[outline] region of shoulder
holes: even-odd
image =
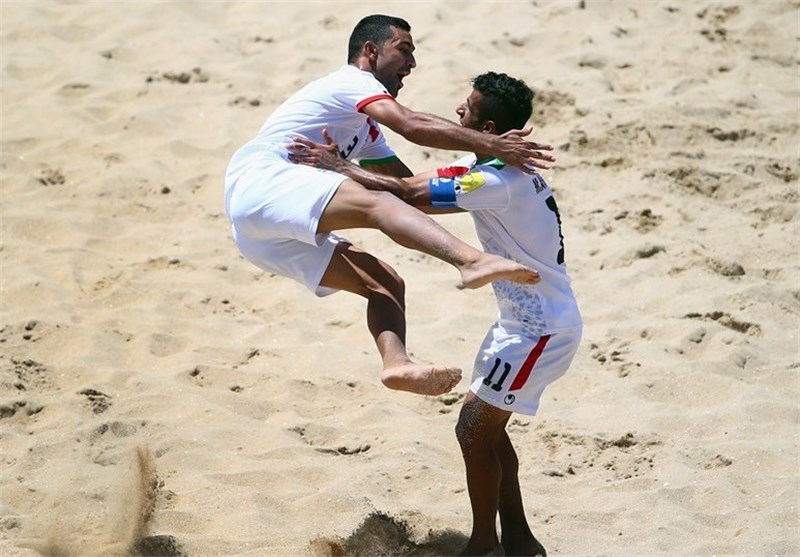
[[[480,172],[488,176],[492,176],[495,181],[502,183],[509,183],[513,182],[521,176],[525,176],[525,174],[514,167],[508,165],[496,158],[490,158],[477,161],[472,168],[472,172]]]
[[[361,70],[351,65],[344,65],[330,75],[340,82],[367,87],[371,89],[377,88],[386,89],[371,72]]]

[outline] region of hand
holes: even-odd
[[[333,171],[339,171],[347,161],[341,155],[337,144],[329,134],[327,129],[323,129],[323,136],[326,142],[326,146],[299,136],[294,137],[291,143],[287,144],[288,157],[291,162]]]
[[[529,174],[535,173],[535,169],[549,169],[556,160],[553,156],[545,152],[554,150],[552,145],[533,142],[523,139],[532,132],[532,127],[527,127],[521,130],[511,130],[499,136],[500,143],[498,156],[503,162],[516,167]]]

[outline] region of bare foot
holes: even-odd
[[[432,366],[410,363],[385,369],[381,379],[384,385],[390,389],[406,391],[418,394],[434,396],[446,393],[456,386],[461,379],[462,370],[458,368]]]
[[[503,557],[507,555],[502,545],[497,545],[494,549],[487,552],[473,552],[467,548],[461,553],[459,555],[463,557],[471,556],[486,557]]]
[[[479,259],[460,268],[464,288],[476,289],[496,280],[504,280],[524,284],[536,284],[541,280],[538,272],[519,263],[491,254],[483,253]]]
[[[522,555],[536,557],[547,557],[547,553],[543,545],[535,538],[532,537],[521,543],[515,543],[508,541],[503,543],[505,548],[507,543],[508,550],[506,551],[506,555]]]

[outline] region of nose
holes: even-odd
[[[411,68],[415,68],[416,66],[416,62],[415,58],[413,54],[410,55],[409,63],[409,67]]]
[[[463,117],[465,113],[465,107],[463,103],[457,107],[456,112],[459,117]]]

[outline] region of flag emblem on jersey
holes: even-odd
[[[367,125],[370,127],[368,132],[371,140],[374,142],[378,139],[380,133],[378,128],[372,120],[371,118],[367,118]]]
[[[457,184],[454,190],[458,193],[468,193],[477,189],[486,184],[486,182],[481,172],[477,171],[475,172],[471,172],[462,176],[457,179]]]

